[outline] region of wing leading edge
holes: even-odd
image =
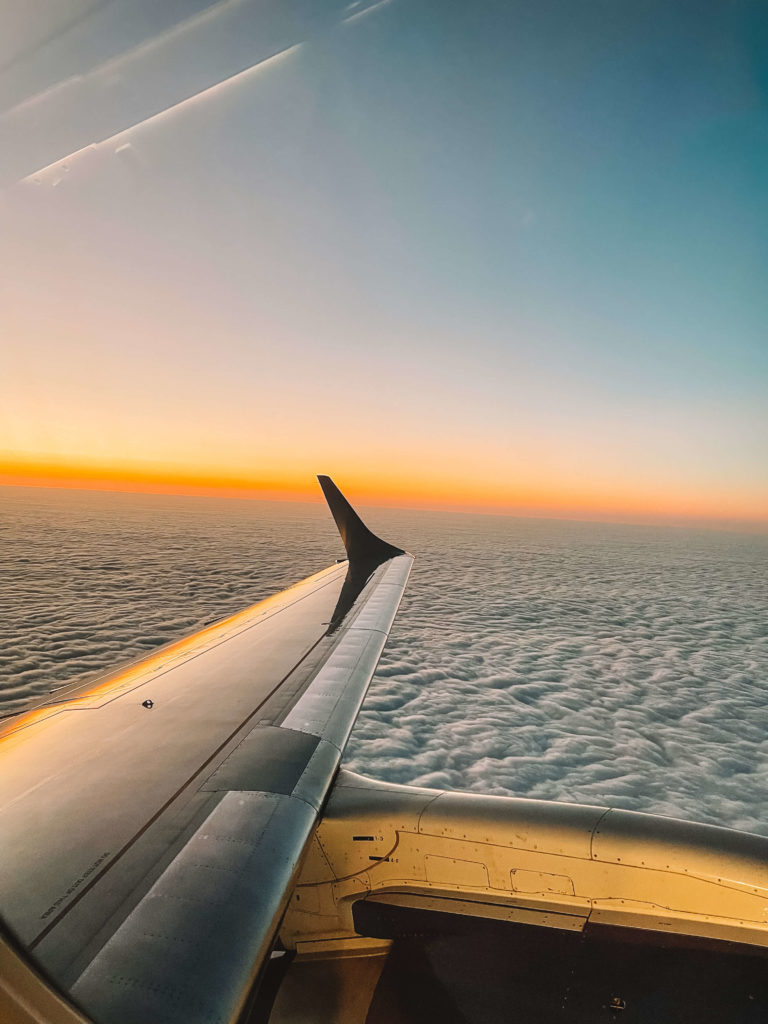
[[[394,619],[411,568],[413,557],[373,536],[328,477],[320,480],[350,558],[244,612],[104,679],[58,698],[8,723],[0,738],[3,763],[0,826],[4,837],[0,884],[2,916],[38,964],[87,1015],[104,1024],[155,1021],[235,1021],[242,1012],[270,948],[348,738]]]

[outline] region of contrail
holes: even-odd
[[[299,42],[257,62],[249,67],[186,98],[171,105],[166,108],[111,135],[92,142],[26,175],[19,181],[26,183],[64,163],[72,161],[82,154],[103,145],[117,143],[129,133],[148,125],[157,123],[180,110],[194,105],[232,86],[236,83],[245,81],[255,72],[284,59],[301,48],[305,42]]]
[[[0,116],[0,127],[7,136],[0,148],[5,150],[8,165],[2,175],[4,187],[31,180],[100,146],[121,139],[126,134],[244,79],[311,40],[315,31],[304,32],[296,39],[297,29],[273,41],[274,51],[270,53],[269,33],[257,33],[261,54],[248,47],[246,40],[254,30],[253,16],[259,13],[252,0],[216,0],[210,6],[153,37],[138,43],[125,53],[111,55],[87,71],[72,74],[26,98]],[[323,31],[351,22],[391,2],[387,0],[374,0],[364,5],[353,4],[340,11],[335,0],[326,14]],[[211,30],[220,44],[223,32],[233,45],[218,55],[219,46],[207,46]],[[160,67],[160,91],[148,96],[145,82],[151,84]],[[196,54],[206,57],[195,73]],[[84,117],[93,98],[92,116]],[[222,67],[221,58],[227,58],[230,67]],[[174,67],[184,73],[174,77]],[[183,95],[186,88],[193,95]]]

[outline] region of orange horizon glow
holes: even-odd
[[[563,489],[524,482],[516,486],[480,480],[430,478],[407,471],[384,473],[360,469],[336,473],[337,482],[358,504],[560,518],[645,522],[691,521],[701,525],[739,525],[768,532],[768,512],[758,500],[735,499],[732,495],[670,494],[658,489],[636,493],[624,488]],[[176,466],[135,463],[108,464],[86,459],[25,458],[0,455],[0,485],[257,500],[322,502],[315,478],[303,472],[269,476],[250,475],[204,468],[197,470]],[[317,470],[334,476],[333,467],[320,465]]]

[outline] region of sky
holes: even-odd
[[[0,53],[0,482],[285,497],[315,494],[314,474],[329,473],[356,495],[379,503],[591,518],[694,520],[768,526],[768,12],[762,3],[547,0],[538,3],[387,0],[345,5],[334,0],[126,2],[6,0]]]

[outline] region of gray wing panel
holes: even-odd
[[[305,843],[315,823],[316,811],[301,800],[289,796],[255,792],[233,792],[226,794],[147,894],[91,963],[72,989],[72,996],[98,1020],[128,1024],[158,1024],[173,1021],[219,1024],[236,1020],[269,948],[275,921],[279,919],[291,891]]]

